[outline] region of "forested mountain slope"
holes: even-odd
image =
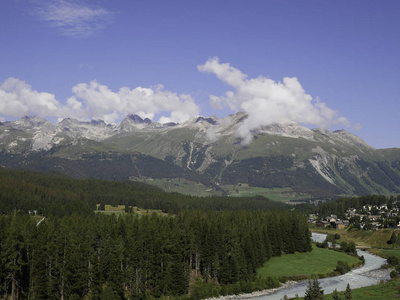
[[[237,198],[233,197],[196,197],[175,193],[169,193],[148,184],[126,181],[121,182],[92,179],[76,179],[57,173],[43,173],[27,171],[19,171],[0,168],[0,213],[5,214],[18,211],[27,212],[37,210],[39,214],[46,216],[56,215],[61,216],[74,213],[85,216],[93,213],[98,204],[136,206],[147,209],[160,209],[169,213],[177,213],[183,210],[210,210],[214,211],[245,210],[251,211],[264,210],[289,210],[290,206],[258,196]],[[296,206],[298,210],[303,206]]]

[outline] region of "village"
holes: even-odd
[[[357,210],[354,208],[349,208],[347,209],[343,219],[338,218],[338,216],[333,214],[329,216],[320,216],[317,214],[309,214],[309,223],[313,224],[317,227],[328,228],[343,229],[351,226],[356,229],[373,230],[378,230],[382,228],[400,228],[400,217],[399,208],[395,206],[388,208],[387,203],[382,205],[364,205],[361,210]]]

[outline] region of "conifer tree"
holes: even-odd
[[[314,278],[313,281],[309,280],[309,283],[305,293],[304,299],[307,300],[322,300],[323,298],[323,291],[320,286],[318,279]]]
[[[27,233],[25,228],[29,221],[29,216],[23,215],[19,213],[11,217],[11,222],[10,222],[7,236],[2,243],[2,250],[0,254],[1,255],[0,259],[5,260],[5,277],[10,286],[5,289],[10,293],[11,299],[16,299],[18,294],[23,292],[25,287],[24,280],[29,265],[27,259],[28,259],[25,238]]]
[[[119,299],[117,295],[109,285],[106,285],[104,288],[102,293],[100,297],[100,300],[110,300],[121,299],[120,297]]]
[[[40,229],[37,236],[34,255],[32,261],[32,278],[31,278],[33,289],[32,293],[33,293],[34,298],[41,299],[48,299],[50,286],[49,282],[49,278],[48,261],[49,254],[48,250],[51,245],[51,241],[49,241],[47,231],[47,224],[41,224]]]
[[[348,283],[344,294],[345,300],[352,300],[352,292],[349,284]]]
[[[395,232],[393,230],[393,232],[389,241],[389,245],[390,244],[394,245],[396,243],[397,237]]]
[[[338,294],[337,289],[335,289],[332,294],[332,299],[335,300],[341,300],[341,299]]]

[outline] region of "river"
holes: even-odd
[[[385,259],[361,250],[357,250],[358,254],[364,256],[365,260],[365,264],[359,268],[353,270],[343,275],[321,279],[319,279],[320,286],[324,290],[324,294],[330,294],[336,289],[339,291],[345,291],[348,282],[352,289],[369,286],[377,284],[382,280],[386,281],[386,280],[390,279],[389,271],[385,270],[378,270],[382,265],[386,263]],[[308,280],[300,281],[294,285],[280,290],[275,293],[267,295],[255,297],[252,297],[252,299],[278,300],[283,298],[286,294],[290,298],[297,296],[303,297],[308,285]],[[314,241],[321,242],[326,238],[326,234],[313,233],[312,238]]]

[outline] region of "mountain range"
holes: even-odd
[[[344,130],[309,129],[294,122],[278,123],[253,130],[251,142],[246,142],[237,134],[248,116],[242,112],[222,118],[197,116],[181,124],[171,123],[161,124],[136,115],[127,115],[119,125],[107,124],[101,120],[83,122],[68,118],[56,124],[36,116],[0,123],[0,165],[9,168],[25,168],[43,171],[57,171],[79,178],[98,178],[112,180],[138,180],[156,184],[168,190],[204,195],[219,194],[239,195],[244,193],[269,195],[274,194],[283,199],[303,199],[332,198],[341,195],[387,194],[400,193],[400,148],[376,149],[358,137]]]

